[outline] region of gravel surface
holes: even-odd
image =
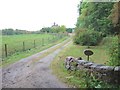
[[[23,59],[7,67],[2,69],[2,88],[68,88],[68,86],[64,83],[60,82],[55,75],[52,74],[52,70],[49,68],[50,64],[56,55],[70,43],[72,42],[70,42],[66,43],[63,47],[62,45],[59,49],[57,49],[50,54],[41,59],[34,63],[31,61],[34,60],[36,58],[37,58],[43,54],[51,49],[55,48],[57,46],[63,44],[61,43],[52,47],[41,52],[31,56]]]

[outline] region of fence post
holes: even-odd
[[[7,44],[5,44],[5,56],[7,57],[8,54],[7,49]]]
[[[47,43],[49,43],[49,36],[47,39]]]
[[[44,46],[44,38],[42,38],[42,46]]]
[[[25,42],[23,42],[23,51],[25,51]]]
[[[53,43],[54,41],[54,35],[53,37]]]
[[[36,47],[35,44],[35,39],[34,42],[34,49]]]

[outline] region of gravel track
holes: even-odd
[[[60,82],[55,75],[52,74],[52,70],[48,67],[50,67],[50,64],[56,55],[70,43],[72,42],[70,41],[68,42],[63,46],[60,45],[62,45],[62,43],[56,45],[50,48],[36,54],[20,60],[20,61],[17,62],[7,67],[2,69],[2,88],[68,88],[68,86],[64,83]],[[57,49],[50,54],[49,54],[43,58],[42,58],[34,63],[32,63],[32,59],[33,60],[38,57],[43,55],[43,54],[51,49],[53,49],[58,46],[59,45],[61,46],[59,49]]]

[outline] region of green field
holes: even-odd
[[[2,57],[4,58],[6,56],[5,51],[5,44],[7,44],[7,55],[9,56],[17,52],[19,52],[32,49],[33,48],[40,46],[43,47],[41,46],[46,45],[55,41],[59,39],[60,38],[61,38],[60,36],[52,34],[31,34],[29,35],[16,35],[2,36]]]
[[[66,35],[58,34],[60,35],[56,34],[28,34],[26,35],[16,35],[2,36],[2,53],[1,51],[2,55],[2,57],[3,63],[2,61],[2,66],[5,66],[13,63],[21,59],[36,53],[48,48],[65,40],[68,38]],[[7,52],[8,56],[6,58],[5,51],[5,44],[7,44]],[[24,50],[23,47],[23,41],[24,43]]]

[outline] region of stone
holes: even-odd
[[[66,59],[66,61],[70,61],[72,59],[76,59],[74,57],[70,56],[69,55]]]
[[[100,69],[101,72],[106,72],[115,70],[114,69],[114,67],[112,66],[101,66]]]
[[[114,68],[114,71],[117,72],[119,71],[120,73],[120,66],[118,66]]]
[[[89,62],[85,64],[84,65],[85,68],[90,68],[88,67],[94,64],[95,63]]]
[[[93,69],[99,72],[101,70],[100,67],[105,66],[101,64],[99,64]]]
[[[88,61],[82,60],[78,60],[78,64],[83,65],[87,63],[88,63]]]
[[[71,67],[68,65],[65,66],[67,70],[68,69]]]
[[[91,68],[89,69],[95,69],[98,65],[99,67],[99,64],[95,64],[95,63],[89,67]]]
[[[76,61],[75,60],[75,58],[71,56],[70,56],[66,58],[64,62],[65,62],[65,65],[70,64],[70,62]]]

